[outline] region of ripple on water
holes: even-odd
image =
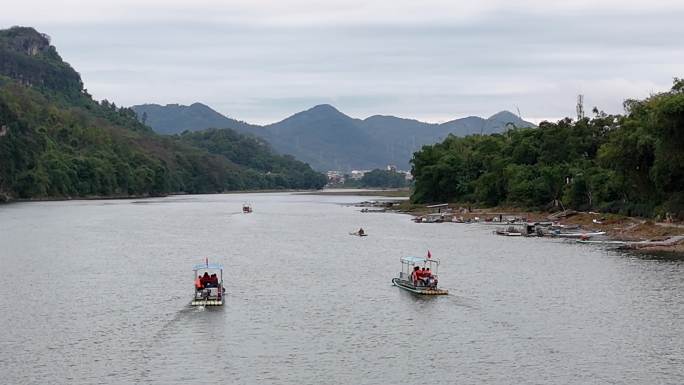
[[[549,240],[494,237],[486,226],[449,224],[433,225],[413,224],[405,215],[360,213],[353,207],[339,205],[359,198],[268,194],[237,194],[167,198],[137,201],[46,202],[0,206],[0,268],[13,273],[0,276],[0,369],[4,383],[129,383],[162,384],[180,383],[359,384],[473,383],[488,384],[683,383],[684,265],[681,260],[637,258],[605,250]],[[401,255],[423,255],[428,249],[441,260],[440,282],[451,291],[448,297],[420,298],[390,285]],[[224,262],[229,290],[224,308],[188,306],[192,288],[191,265],[207,256]],[[26,289],[17,287],[17,267],[41,284]],[[368,238],[349,237],[347,233],[361,226],[371,234]],[[248,216],[239,213],[243,201],[251,201],[256,211]]]

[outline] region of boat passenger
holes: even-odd
[[[426,287],[428,285],[430,273],[426,269],[424,266],[420,271],[419,278],[423,283]]]
[[[414,269],[412,273],[411,272],[411,276],[414,286],[417,286],[419,275],[418,277],[420,271],[418,266],[414,266]]]
[[[420,284],[424,283],[423,279],[424,275],[424,269],[423,267],[422,271],[420,267],[415,267],[415,280],[414,285],[418,286]]]
[[[210,277],[208,273],[209,272],[205,272],[201,279],[201,282],[202,286],[206,288],[210,283]]]
[[[426,284],[426,286],[431,286],[433,285],[434,279],[431,272],[429,267],[427,268],[426,269],[424,275],[424,280]]]
[[[197,291],[199,291],[203,289],[203,286],[201,282],[201,277],[199,274],[198,276],[195,280],[195,287]]]
[[[360,228],[358,232],[359,235],[364,235],[365,233],[363,229],[364,228]]]
[[[212,274],[210,278],[210,282],[213,287],[218,287],[218,278],[216,274]]]

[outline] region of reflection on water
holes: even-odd
[[[487,384],[684,383],[683,264],[681,260],[637,258],[593,247],[554,240],[496,238],[485,225],[413,224],[406,215],[365,213],[341,204],[369,198],[280,194],[229,195],[183,196],[145,200],[48,202],[0,206],[0,376],[5,384],[73,383],[132,383],[357,384],[476,383]],[[423,255],[428,251],[441,260],[440,281],[450,292],[450,296],[421,298],[392,286],[390,280],[399,270],[400,255]],[[226,266],[227,299],[224,308],[190,308],[193,286],[191,266],[207,257]],[[252,202],[255,212],[246,216],[240,212],[243,201]],[[347,235],[362,226],[371,236],[362,238]]]

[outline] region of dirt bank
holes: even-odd
[[[656,223],[648,219],[609,214],[590,212],[569,212],[565,215],[556,215],[546,212],[528,211],[507,207],[501,207],[482,209],[450,204],[449,208],[453,214],[454,218],[463,218],[464,220],[497,221],[501,218],[505,221],[510,219],[519,222],[544,222],[551,221],[570,226],[577,225],[581,229],[589,232],[600,231],[605,231],[610,239],[635,242],[651,240],[655,241],[664,240],[673,236],[684,235],[684,223]],[[417,216],[425,215],[437,211],[424,205],[417,205],[406,202],[401,205],[401,211]],[[684,244],[681,243],[669,246],[654,246],[646,249],[662,251],[684,252]]]

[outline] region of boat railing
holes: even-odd
[[[405,281],[411,282],[413,281],[413,277],[411,273],[407,273],[402,271],[402,272],[399,273],[399,279]],[[438,279],[438,275],[433,273],[431,273],[431,278],[432,278],[436,280]],[[421,286],[423,285],[418,285]]]

